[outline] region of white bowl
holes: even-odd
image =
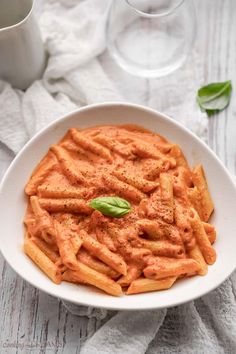
[[[15,158],[3,179],[0,190],[0,208],[1,212],[0,229],[0,243],[3,256],[14,270],[27,281],[39,289],[59,298],[79,304],[112,309],[129,310],[162,308],[177,305],[191,300],[201,296],[212,290],[223,282],[233,271],[236,267],[236,224],[235,220],[236,200],[236,188],[227,170],[212,151],[200,140],[196,136],[179,124],[168,117],[151,109],[136,105],[124,103],[107,103],[85,107],[73,112],[55,121],[32,138]],[[50,145],[58,141],[70,127],[85,127],[103,124],[124,124],[127,123],[137,124],[161,134],[171,141],[180,145],[191,166],[200,162],[203,164],[215,206],[215,211],[211,221],[215,226],[218,232],[217,241],[214,246],[218,255],[216,263],[209,267],[208,273],[205,277],[197,276],[179,281],[170,289],[165,291],[117,297],[110,296],[91,287],[71,284],[64,282],[59,285],[52,283],[31,261],[24,253],[22,248],[23,240],[23,227],[22,223],[26,206],[26,199],[24,193],[24,187],[33,169],[47,151]]]

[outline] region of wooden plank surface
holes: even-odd
[[[184,121],[189,127],[198,125],[200,119],[205,119],[198,109],[195,102],[195,95],[197,90],[202,84],[214,81],[233,79],[233,85],[236,89],[236,0],[196,0],[198,19],[198,30],[193,52],[184,67],[166,78],[151,80],[135,78],[119,69],[106,53],[102,55],[100,59],[111,78],[115,80],[116,86],[124,95],[130,101],[148,105]],[[57,299],[45,294],[26,283],[14,273],[0,256],[1,283],[0,288],[0,353],[64,353],[68,354],[79,353],[82,341],[99,327],[101,323],[94,319],[80,318],[69,313],[65,309]],[[236,101],[234,92],[234,97],[228,109],[218,115],[207,120],[207,127],[204,138],[232,173],[236,173]],[[2,175],[13,156],[1,145],[0,170]]]

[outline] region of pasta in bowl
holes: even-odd
[[[216,287],[230,275],[235,268],[235,231],[234,212],[236,205],[235,187],[227,170],[207,146],[189,131],[165,115],[144,107],[125,103],[106,103],[83,108],[57,120],[35,136],[21,151],[11,165],[2,182],[0,192],[1,220],[1,251],[7,261],[16,272],[34,286],[54,296],[76,303],[91,306],[125,310],[151,309],[177,305],[201,296]],[[127,136],[119,140],[119,148],[113,146],[108,130],[116,127]],[[94,153],[91,146],[84,147],[75,135],[92,137],[86,141],[94,142],[98,150]],[[74,171],[69,168],[65,154],[73,160],[71,166],[78,166],[74,156],[82,157],[83,163]],[[138,156],[154,150],[144,148],[151,141],[158,156]],[[185,215],[188,222],[187,226],[176,220],[177,208],[180,215]],[[139,138],[140,145],[130,141],[132,134]],[[26,256],[22,246],[25,233],[25,250],[33,260]],[[130,243],[130,250],[120,250],[124,237],[124,249]],[[61,245],[66,240],[70,240],[68,249]],[[41,256],[47,261],[43,270]],[[40,170],[45,172],[37,182]],[[99,284],[94,282],[99,273]],[[49,271],[51,279],[43,273]],[[66,261],[66,249],[70,255]],[[78,263],[80,267],[80,279],[78,275]],[[217,230],[217,239],[215,243],[215,230]],[[213,265],[216,253],[218,258]],[[174,222],[170,221],[174,213]],[[160,163],[159,169],[154,167]],[[189,259],[192,264],[189,269]],[[156,212],[163,214],[156,216]]]
[[[212,245],[216,235],[215,228],[207,222],[213,211],[213,205],[202,166],[198,165],[191,171],[187,162],[179,146],[168,142],[164,137],[134,125],[92,127],[82,130],[71,128],[59,143],[51,146],[48,152],[36,168],[25,187],[25,192],[29,199],[25,220],[26,232],[24,247],[25,252],[46,274],[56,284],[64,280],[73,283],[93,285],[111,295],[120,296],[124,288],[127,295],[170,288],[178,278],[188,277],[196,274],[203,275],[207,274],[207,264],[213,264],[217,256]]]

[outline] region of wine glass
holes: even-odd
[[[131,74],[144,77],[160,77],[169,74],[181,66],[185,61],[192,47],[196,31],[196,17],[194,5],[192,0],[113,0],[111,3],[107,20],[106,31],[107,46],[111,54],[120,66]]]

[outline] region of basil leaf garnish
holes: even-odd
[[[227,82],[212,83],[203,87],[198,90],[197,99],[197,101],[201,109],[206,112],[209,116],[219,112],[227,107],[230,101],[231,94],[232,90],[232,86],[231,81],[225,81]]]
[[[130,212],[131,208],[130,203],[126,200],[122,198],[114,196],[115,197],[99,197],[94,199],[89,202],[89,206],[99,211],[104,215],[119,218],[125,215]]]

